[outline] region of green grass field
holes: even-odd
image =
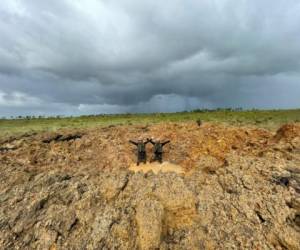
[[[59,118],[8,119],[0,119],[0,135],[6,135],[15,134],[38,131],[52,131],[63,128],[87,128],[99,126],[120,125],[143,124],[148,124],[162,122],[171,122],[194,121],[199,119],[204,122],[218,122],[232,124],[240,126],[247,125],[254,125],[270,129],[275,129],[282,124],[293,122],[300,122],[300,109],[288,110],[248,111],[232,111],[228,110],[206,111],[198,111],[174,113],[141,114],[104,115],[92,116],[71,117]]]

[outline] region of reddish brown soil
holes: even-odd
[[[195,123],[168,123],[143,126],[115,126],[86,129],[61,130],[57,132],[38,133],[0,139],[0,249],[300,249],[300,123],[284,125],[275,132],[253,127],[238,127],[208,123],[199,126]],[[151,137],[162,140],[169,139],[171,143],[166,145],[164,159],[173,166],[180,166],[184,172],[145,173],[129,171],[129,167],[136,163],[135,148],[128,140]],[[148,144],[148,156],[151,157],[152,146]]]
[[[135,146],[128,143],[128,139],[148,138],[152,137],[156,139],[170,139],[171,143],[165,146],[165,152],[164,159],[170,162],[181,166],[187,171],[191,170],[204,156],[211,156],[219,160],[221,164],[226,164],[226,155],[230,152],[234,151],[240,154],[255,155],[261,155],[267,152],[279,152],[278,143],[284,139],[287,149],[283,154],[289,157],[289,151],[297,146],[292,143],[297,143],[292,140],[300,134],[300,124],[288,124],[280,128],[276,134],[262,129],[241,127],[241,128],[212,124],[205,124],[200,127],[195,123],[169,123],[147,126],[114,126],[102,128],[85,130],[64,130],[53,133],[45,133],[19,138],[6,138],[6,142],[2,143],[2,158],[9,159],[19,163],[40,168],[75,168],[81,166],[92,166],[100,169],[111,168],[126,168],[136,161]],[[148,143],[148,158],[151,158],[152,152],[152,146]]]

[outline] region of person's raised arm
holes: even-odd
[[[138,145],[138,143],[133,141],[134,140],[129,140],[129,142],[135,145]]]
[[[151,139],[149,139],[149,142],[153,145],[156,143]]]
[[[162,143],[163,146],[171,142],[169,141],[171,140],[168,140]]]

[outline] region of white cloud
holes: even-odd
[[[24,106],[31,107],[36,107],[42,104],[42,102],[39,98],[30,96],[25,93],[17,92],[13,92],[9,94],[1,91],[0,89],[0,107],[20,107]]]

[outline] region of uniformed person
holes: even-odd
[[[148,139],[144,142],[143,140],[139,140],[136,142],[132,140],[128,141],[131,143],[137,146],[137,165],[141,164],[139,163],[141,162],[146,163],[147,158],[146,157],[146,145],[149,141]]]
[[[161,163],[162,163],[163,150],[163,146],[170,142],[170,140],[168,140],[164,142],[158,141],[153,141],[151,138],[149,141],[154,147],[154,156],[153,161],[157,161]]]

